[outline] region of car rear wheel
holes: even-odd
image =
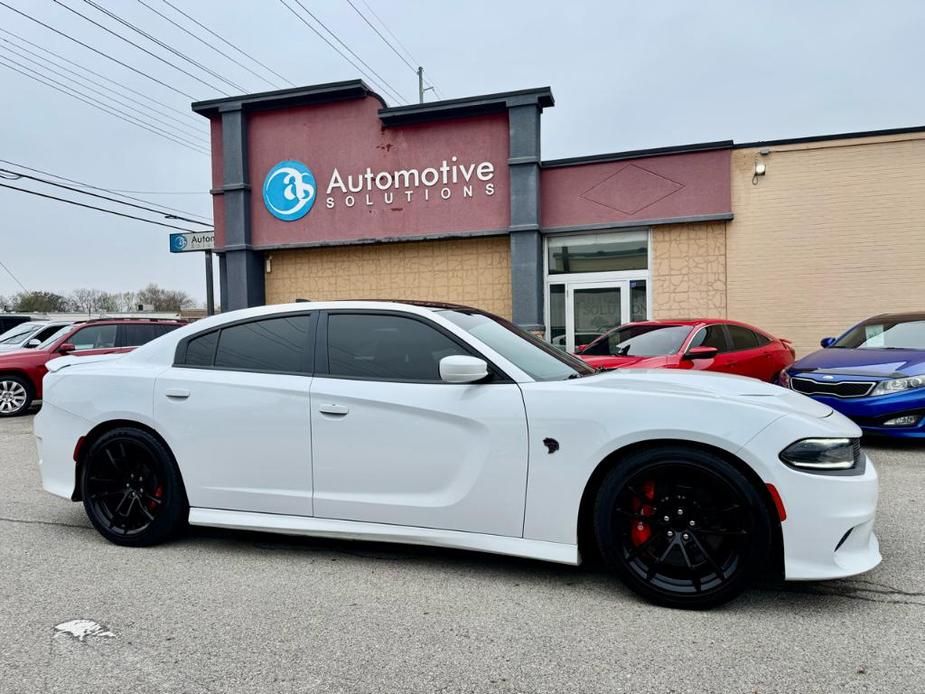
[[[766,563],[770,546],[770,522],[764,503],[756,490],[743,475],[725,460],[708,452],[680,447],[665,447],[633,454],[616,465],[606,476],[597,496],[595,508],[595,532],[601,554],[606,564],[620,576],[627,586],[651,602],[676,608],[703,609],[724,603],[738,595]]]
[[[32,403],[34,396],[32,387],[28,380],[18,376],[6,375],[0,377],[0,417],[8,417],[17,416],[25,413]]]
[[[132,546],[148,546],[162,542],[183,526],[188,513],[188,505],[181,478],[172,455],[162,442],[147,431],[133,428],[118,428],[106,433],[93,443],[83,463],[81,475],[81,487],[84,506],[88,516],[95,527],[105,538],[116,544]]]

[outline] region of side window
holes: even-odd
[[[190,339],[187,343],[185,359],[184,364],[192,366],[212,366],[215,352],[215,348],[218,340],[219,331],[214,331]]]
[[[112,324],[108,325],[102,325],[90,326],[80,329],[67,340],[74,344],[77,351],[84,350],[112,348],[116,347],[116,337],[118,325]]]
[[[34,335],[32,339],[37,339],[43,342],[61,329],[61,326],[51,326],[43,329],[39,331]]]
[[[143,345],[161,335],[162,333],[156,325],[148,324],[126,324],[122,326],[124,338],[124,346],[131,347]]]
[[[295,315],[248,322],[222,329],[219,334],[214,363],[215,368],[296,373],[309,373],[311,315]]]
[[[758,347],[758,336],[752,331],[743,327],[735,325],[727,325],[732,342],[732,349],[735,351],[751,349]]]
[[[394,315],[376,314],[331,314],[328,318],[328,368],[331,376],[366,379],[440,382],[439,361],[446,356],[467,353],[462,347],[436,329],[418,320]]]
[[[721,353],[729,351],[724,330],[722,325],[710,325],[700,329],[691,342],[689,348],[701,346],[710,347],[715,347]]]

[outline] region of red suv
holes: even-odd
[[[78,322],[64,327],[35,348],[0,353],[0,417],[10,417],[25,413],[33,402],[42,397],[42,379],[47,370],[44,365],[50,360],[64,355],[79,356],[126,352],[184,325],[186,321],[149,319],[98,319]]]

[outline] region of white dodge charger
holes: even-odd
[[[875,468],[859,447],[860,429],[832,409],[794,392],[747,378],[684,370],[596,371],[496,316],[461,306],[405,302],[325,302],[262,307],[233,312],[187,325],[125,355],[57,359],[44,380],[44,405],[35,422],[44,489],[83,504],[95,528],[113,543],[136,546],[157,544],[189,524],[333,537],[437,545],[578,564],[583,554],[596,553],[629,587],[651,601],[677,607],[709,607],[732,598],[760,571],[777,571],[790,580],[832,579],[868,571],[881,560],[873,528],[878,492]]]

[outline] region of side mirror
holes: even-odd
[[[34,348],[40,345],[41,344],[41,340],[34,338],[32,338],[27,341],[25,345],[25,348]]]
[[[57,350],[60,354],[66,354],[76,351],[76,346],[72,343],[62,343]]]
[[[700,346],[689,349],[684,355],[684,359],[691,360],[712,359],[716,357],[718,353],[718,349],[716,347],[706,346]]]
[[[824,348],[828,348],[836,342],[836,338],[832,337],[825,337],[820,341],[820,345]]]
[[[441,359],[439,363],[439,371],[441,379],[448,383],[472,383],[484,379],[488,374],[488,365],[484,360],[466,355],[451,355]]]
[[[588,344],[582,344],[576,346],[575,350],[576,354],[581,352],[588,347]]]

